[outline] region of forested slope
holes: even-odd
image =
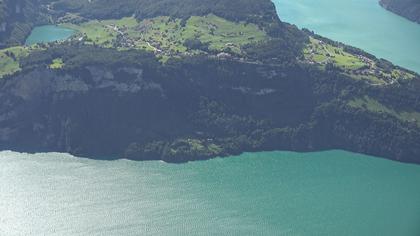
[[[420,1],[418,0],[381,0],[380,3],[383,7],[393,12],[409,19],[418,23],[420,23]]]
[[[34,25],[44,23],[48,21],[48,18],[42,6],[42,0],[0,0],[0,48],[13,45],[19,45],[23,43]]]

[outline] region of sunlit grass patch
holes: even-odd
[[[267,34],[256,25],[252,24],[232,22],[211,14],[204,17],[194,16],[185,21],[168,17],[158,17],[144,20],[139,22],[133,17],[128,17],[116,20],[90,21],[79,25],[69,24],[63,24],[63,26],[77,30],[79,39],[88,44],[93,44],[105,47],[130,48],[135,48],[153,51],[166,56],[174,56],[189,52],[194,53],[202,49],[193,49],[185,46],[185,41],[193,39],[198,40],[208,46],[208,50],[216,52],[226,51],[239,54],[241,53],[241,47],[247,44],[258,42],[267,39]]]
[[[13,47],[1,50],[0,51],[0,78],[2,78],[7,75],[11,75],[21,70],[19,62],[20,58],[24,57],[28,55],[30,50],[29,48],[25,47],[17,46],[19,47]]]
[[[395,109],[388,107],[376,100],[368,96],[365,96],[360,98],[356,98],[348,102],[348,105],[351,107],[364,109],[375,113],[385,113],[393,116],[403,121],[414,122],[419,126],[420,126],[420,112],[414,111],[398,111]]]
[[[343,48],[334,46],[330,44],[325,43],[310,36],[310,42],[304,50],[304,54],[306,58],[313,61],[317,63],[332,63],[337,66],[343,69],[355,70],[368,65],[363,60],[355,55],[345,52]]]
[[[50,69],[59,69],[63,68],[64,64],[63,60],[60,58],[56,58],[56,60],[55,58],[49,66]]]

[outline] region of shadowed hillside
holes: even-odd
[[[418,23],[420,23],[420,1],[418,0],[381,0],[380,3],[383,7],[393,12],[402,16]]]

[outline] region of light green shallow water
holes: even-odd
[[[73,35],[75,32],[74,30],[58,26],[52,25],[47,25],[43,26],[35,27],[27,39],[25,44],[28,45],[32,45],[38,43],[44,43],[57,41],[66,39]]]
[[[341,151],[330,151],[306,154],[286,152],[275,152],[243,155],[239,157],[176,165],[159,162],[136,162],[124,160],[106,162],[75,158],[64,154],[21,154],[10,152],[0,152],[0,235],[187,235],[323,235],[420,236],[420,166],[403,164]]]
[[[272,0],[275,4],[281,20],[295,24],[301,28],[307,28],[314,31],[319,34],[344,43],[361,48],[378,57],[386,58],[396,64],[413,70],[420,73],[420,25],[407,20],[384,9],[378,4],[379,0]]]

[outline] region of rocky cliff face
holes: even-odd
[[[384,8],[402,16],[418,23],[420,23],[420,1],[416,0],[381,0],[380,3]]]
[[[4,113],[0,116],[0,140],[1,146],[14,147],[19,150],[37,151],[46,150],[57,150],[76,153],[83,150],[93,154],[114,154],[121,150],[121,141],[129,140],[137,131],[132,129],[130,122],[141,122],[143,111],[137,111],[136,106],[140,106],[146,102],[155,103],[156,107],[149,107],[156,109],[164,96],[161,86],[153,81],[149,81],[141,68],[119,68],[112,71],[108,68],[90,66],[76,73],[59,73],[46,69],[39,69],[20,75],[13,79],[4,82],[0,94],[4,102],[1,109]],[[152,116],[151,110],[143,109],[147,116]]]
[[[307,151],[330,149],[343,149],[371,154],[408,162],[420,162],[417,155],[420,151],[420,131],[415,125],[401,122],[391,117],[352,109],[345,105],[350,90],[353,94],[369,92],[360,83],[327,73],[322,76],[299,67],[284,67],[252,64],[221,60],[205,59],[159,67],[141,66],[115,66],[89,65],[70,70],[52,70],[44,67],[30,70],[0,81],[0,149],[35,152],[46,151],[68,152],[76,155],[103,158],[117,158],[124,157],[137,160],[161,159],[170,162],[182,162],[236,154],[247,151],[273,150],[277,149]]]
[[[17,57],[13,51],[3,53],[19,70],[4,74],[0,82],[0,149],[30,152],[57,151],[95,158],[128,158],[136,160],[162,160],[170,162],[182,162],[236,154],[247,151],[291,150],[300,151],[312,151],[328,149],[341,149],[369,154],[406,162],[420,163],[420,94],[420,80],[417,75],[376,59],[357,49],[347,47],[347,52],[355,52],[376,61],[379,68],[392,79],[392,83],[372,84],[361,78],[344,73],[342,68],[329,64],[324,67],[306,61],[302,52],[309,41],[307,33],[280,22],[278,18],[249,15],[254,9],[243,9],[237,12],[223,10],[236,8],[228,1],[218,1],[220,5],[214,6],[205,0],[198,2],[187,0],[184,6],[191,2],[195,3],[191,9],[168,8],[170,12],[160,13],[160,8],[154,8],[156,14],[192,14],[190,10],[206,13],[214,11],[231,19],[248,19],[266,30],[270,40],[243,47],[243,54],[222,56],[208,51],[165,58],[150,52],[132,48],[105,48],[95,44],[91,45],[78,40],[41,46],[37,49],[20,48],[29,55]],[[112,5],[96,9],[97,14],[108,14],[116,9]],[[143,0],[151,7],[155,6],[153,1]],[[174,0],[161,0],[160,4],[170,3]],[[106,1],[117,5],[121,2]],[[268,0],[265,6],[273,6]],[[268,15],[275,13],[272,7]],[[254,5],[260,2],[252,0]]]

